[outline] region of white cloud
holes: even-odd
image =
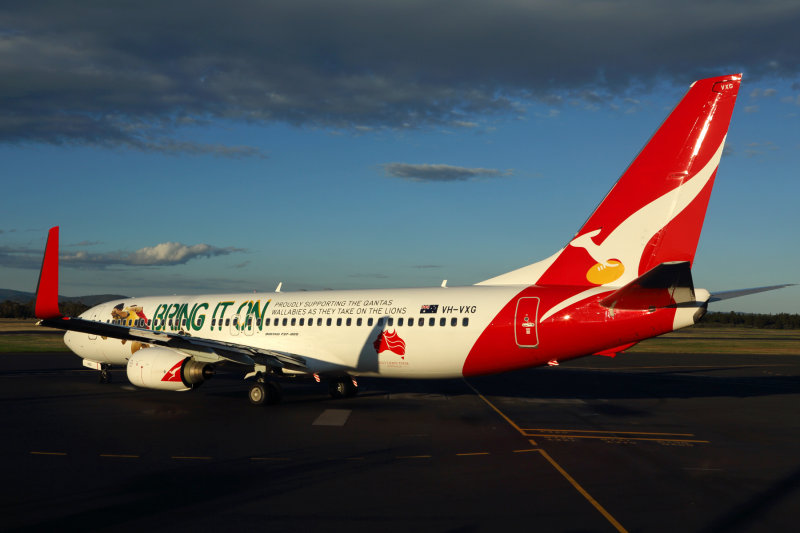
[[[66,266],[89,266],[101,268],[109,266],[162,266],[183,264],[193,259],[201,257],[211,257],[241,252],[245,250],[230,247],[226,248],[220,248],[205,244],[187,245],[175,242],[164,242],[151,247],[145,247],[132,252],[91,253],[83,251],[61,255],[59,260]]]

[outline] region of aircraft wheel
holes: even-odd
[[[346,391],[346,383],[341,380],[335,380],[330,382],[329,388],[329,392],[332,398],[337,399],[345,397]]]
[[[351,378],[344,378],[331,381],[329,391],[331,396],[336,399],[355,396],[357,394],[358,388],[353,382]]]
[[[264,405],[267,401],[269,394],[267,390],[267,386],[261,382],[256,382],[251,385],[248,392],[248,397],[251,404],[256,405]]]
[[[110,383],[112,380],[112,376],[108,368],[102,368],[100,373],[99,382],[102,384]]]

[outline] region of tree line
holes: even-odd
[[[17,318],[22,319],[31,318],[35,318],[34,308],[35,302],[33,299],[26,303],[21,303],[9,300],[0,302],[0,318]],[[61,313],[66,316],[77,316],[89,309],[89,306],[79,302],[59,302],[59,308]]]
[[[739,313],[731,311],[732,312],[708,312],[697,326],[702,327],[726,326],[752,328],[765,329],[800,329],[800,314],[779,313],[775,314],[765,314]]]

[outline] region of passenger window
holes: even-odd
[[[342,320],[341,318],[337,318],[336,324],[337,326],[341,326],[342,324]]]
[[[332,319],[330,318],[329,317],[326,321],[326,325],[329,326],[333,325],[332,324]]]
[[[322,324],[322,318],[318,318],[317,321],[317,326],[321,326]]]
[[[296,318],[292,318],[291,321],[291,326],[295,326],[296,324]]]
[[[455,327],[457,324],[457,319],[456,317],[452,317],[451,320],[451,326]]]
[[[468,317],[464,317],[462,321],[462,325],[466,327],[469,323],[469,319]]]
[[[379,318],[377,321],[377,325],[380,326],[382,326],[384,322],[384,318]]]
[[[373,323],[373,318],[368,318],[367,323],[368,326],[372,326],[374,322]]]
[[[413,318],[409,318],[408,321],[408,326],[414,326],[414,320]]]
[[[393,326],[393,321],[394,323],[393,317],[388,317],[387,320],[387,326]]]
[[[225,326],[230,326],[230,319],[225,319]]]
[[[404,319],[405,318],[402,317],[398,318],[397,325],[399,326],[403,326],[404,324]]]
[[[435,326],[435,318],[431,317],[430,319],[429,317],[429,321],[428,325],[432,327],[433,326]]]
[[[351,326],[352,322],[352,319],[351,318],[347,318],[346,321],[346,326]]]
[[[283,318],[282,323],[283,326],[287,326],[288,322],[288,319],[287,318]]]
[[[424,318],[422,317],[421,316],[418,320],[418,325],[420,326],[424,326]]]
[[[304,318],[300,318],[299,321],[299,326],[303,326],[304,324]]]
[[[362,318],[358,318],[357,321],[356,325],[359,326],[363,325],[362,324]]]
[[[440,326],[445,326],[446,324],[446,319],[447,318],[443,317],[441,318],[440,319]]]

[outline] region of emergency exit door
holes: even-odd
[[[540,301],[539,297],[520,297],[517,302],[514,327],[515,339],[518,346],[524,348],[536,348],[538,345],[538,334],[537,330],[538,316],[538,309]]]

